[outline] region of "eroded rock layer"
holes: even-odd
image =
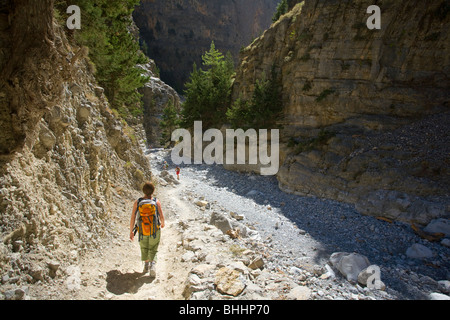
[[[449,144],[448,140],[450,87],[449,72],[449,1],[380,1],[382,30],[369,30],[365,24],[369,16],[366,12],[372,1],[337,1],[309,0],[296,6],[242,52],[233,91],[233,98],[250,99],[255,81],[270,73],[271,67],[275,66],[283,86],[284,115],[280,121],[284,146],[281,151],[284,162],[278,175],[280,186],[283,190],[300,194],[330,198],[353,203],[362,213],[424,223],[435,217],[448,215],[449,171]]]

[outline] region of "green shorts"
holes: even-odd
[[[156,262],[157,258],[158,247],[160,242],[161,230],[158,230],[156,234],[156,239],[152,236],[143,236],[143,239],[138,243],[140,243],[141,253],[141,260],[144,261],[152,261]]]

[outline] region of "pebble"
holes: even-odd
[[[429,242],[420,238],[408,224],[394,221],[391,223],[358,213],[353,205],[312,197],[303,197],[285,193],[278,188],[278,182],[275,177],[265,177],[254,174],[229,171],[220,166],[194,165],[184,165],[182,181],[184,190],[180,196],[189,199],[199,199],[208,203],[210,207],[203,212],[207,222],[213,211],[219,213],[231,221],[238,215],[241,224],[250,228],[259,235],[261,240],[244,238],[235,240],[253,244],[258,248],[257,252],[264,252],[268,255],[263,258],[263,273],[253,279],[261,281],[264,271],[281,272],[296,285],[307,285],[312,293],[309,299],[352,299],[373,300],[421,299],[440,289],[437,282],[450,280],[450,273],[448,261],[450,254],[449,248],[439,242]],[[336,252],[345,252],[359,254],[367,258],[370,263],[379,267],[384,290],[370,289],[360,285],[360,291],[342,275],[330,262],[330,256]],[[420,259],[412,258],[409,248],[414,246],[415,249],[420,248],[425,254]],[[267,280],[255,284],[266,290],[266,286],[279,288],[278,283]],[[170,152],[166,159],[170,161]]]

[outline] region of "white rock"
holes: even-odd
[[[444,294],[438,293],[433,292],[433,293],[430,294],[429,297],[430,300],[450,300],[450,296]]]
[[[68,277],[66,280],[66,285],[69,291],[70,290],[76,291],[81,289],[81,271],[79,267],[77,266],[69,266],[66,270]]]
[[[207,201],[199,200],[200,201],[196,201],[195,204],[200,207],[205,207],[209,204],[208,203]]]
[[[322,279],[327,279],[329,278],[334,279],[336,277],[334,272],[331,267],[327,264],[325,266],[326,272],[319,277]]]
[[[369,259],[361,254],[353,253],[338,252],[333,254],[330,259],[331,263],[346,277],[348,281],[357,282],[359,273],[370,265]]]
[[[425,258],[429,258],[433,256],[433,254],[431,250],[423,245],[419,244],[416,243],[407,249],[406,254],[409,258],[421,259]]]
[[[438,281],[438,283],[440,291],[445,292],[443,293],[449,294],[450,292],[450,281],[446,280],[440,280],[442,281]]]
[[[187,251],[186,253],[182,255],[181,260],[183,262],[188,262],[193,260],[195,256],[194,252],[190,251]]]
[[[299,268],[294,266],[289,269],[289,273],[295,275],[300,275],[302,272],[303,271]]]
[[[288,299],[297,300],[308,300],[311,296],[311,291],[308,287],[304,286],[296,286],[290,291],[288,295],[287,294]]]

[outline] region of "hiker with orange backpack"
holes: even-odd
[[[160,242],[161,233],[160,229],[165,227],[165,221],[160,201],[153,196],[156,187],[150,182],[146,182],[143,187],[144,197],[137,200],[134,204],[130,224],[130,238],[132,242],[137,232],[139,235],[139,241],[141,252],[141,260],[145,262],[143,273],[149,272],[151,277],[156,277],[155,265],[157,258],[158,247]]]

